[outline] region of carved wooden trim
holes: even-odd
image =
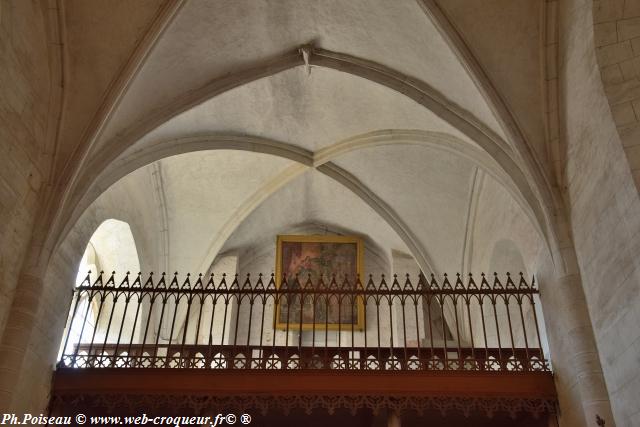
[[[286,414],[295,409],[300,409],[309,414],[318,409],[324,409],[331,415],[338,409],[348,409],[353,416],[359,409],[370,409],[376,414],[385,409],[398,412],[415,411],[420,415],[429,410],[436,410],[444,416],[453,412],[469,416],[473,413],[481,413],[490,418],[501,411],[514,418],[519,414],[524,413],[537,418],[545,414],[557,414],[557,404],[555,399],[545,398],[491,398],[440,396],[394,396],[372,395],[236,395],[226,396],[136,394],[132,395],[119,393],[109,394],[75,394],[55,395],[52,400],[53,413],[89,407],[110,412],[115,410],[136,413],[142,411],[169,413],[216,413],[222,411],[233,411],[240,412],[254,410],[260,411],[263,415],[271,411],[281,411]]]
[[[296,408],[309,413],[317,408],[330,412],[345,408],[353,413],[363,408],[377,413],[386,409],[399,412],[414,411],[420,414],[429,411],[437,411],[442,414],[455,413],[464,415],[479,414],[490,417],[500,412],[514,417],[522,413],[536,417],[557,413],[557,401],[552,375],[547,372],[516,372],[497,375],[491,372],[419,371],[341,371],[338,376],[335,371],[319,370],[289,371],[159,369],[59,369],[56,373],[53,390],[52,409],[55,414],[92,410],[102,414],[116,410],[133,414],[158,412],[159,415],[233,411],[262,412],[279,411],[287,413]]]

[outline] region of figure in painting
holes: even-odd
[[[281,286],[285,285],[289,290],[304,287],[308,282],[315,287],[323,283],[328,288],[334,277],[339,288],[353,287],[360,273],[361,253],[360,239],[338,236],[278,236],[278,264],[276,268]],[[328,327],[335,330],[339,324],[346,328],[359,324],[358,309],[359,302],[348,297],[336,295],[328,295],[317,299],[314,306],[311,296],[307,297],[302,294],[303,303],[300,304],[300,295],[283,298],[279,307],[277,323],[286,325],[287,321],[291,326],[300,324],[301,316],[303,328],[310,328],[315,323],[317,329]]]

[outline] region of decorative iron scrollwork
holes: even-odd
[[[358,278],[321,278],[314,284],[310,278],[276,286],[274,275],[265,284],[261,275],[254,282],[249,275],[245,280],[234,277],[229,285],[226,275],[215,281],[213,275],[207,280],[200,275],[193,284],[189,275],[181,284],[177,273],[169,280],[163,275],[157,281],[152,274],[144,281],[140,274],[131,282],[128,273],[118,285],[114,272],[105,282],[102,272],[92,283],[90,275],[76,288],[59,367],[74,368],[256,369],[263,370],[331,369],[336,370],[441,370],[511,372],[550,371],[549,363],[544,357],[535,304],[538,293],[534,280],[530,286],[521,274],[517,284],[508,273],[504,285],[495,274],[491,281],[482,275],[478,285],[471,274],[464,282],[459,274],[454,281],[444,274],[442,281],[420,275],[415,286],[407,275],[402,285],[395,275],[388,285],[384,275],[376,285],[371,275],[365,285]],[[353,322],[342,322],[342,314],[325,328],[315,321],[315,310],[331,301],[347,306],[347,310],[338,309],[337,313],[350,313],[364,305],[364,327],[360,331]],[[284,331],[276,326],[275,312],[278,305],[292,311]],[[303,322],[305,315],[312,320]]]

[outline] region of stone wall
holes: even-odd
[[[637,404],[640,393],[640,372],[637,368],[640,351],[640,258],[640,201],[603,87],[597,62],[593,28],[592,4],[590,0],[566,0],[558,3],[560,26],[560,59],[559,64],[561,113],[563,126],[561,136],[567,149],[566,180],[566,200],[570,215],[571,226],[586,299],[604,374],[617,426],[640,425],[640,409]],[[594,10],[596,22],[604,22],[602,9],[606,3],[622,3],[601,1]],[[616,25],[616,37],[628,34],[625,25]],[[609,49],[623,49],[632,42],[627,39]],[[598,55],[602,61],[607,50],[600,48]]]
[[[586,297],[618,426],[634,425],[640,422],[636,400],[640,390],[637,356],[640,352],[640,299],[638,290],[640,279],[640,205],[634,180],[638,182],[640,163],[638,128],[638,89],[639,28],[637,0],[604,0],[597,2],[592,15],[592,0],[564,0],[550,3],[559,8],[561,25],[558,70],[549,66],[548,82],[559,80],[562,121],[560,138],[566,143],[566,156],[553,156],[555,163],[566,157],[566,193],[577,254],[584,283],[584,294],[568,294],[571,302]],[[0,175],[0,335],[17,285],[17,277],[28,247],[39,202],[49,177],[52,135],[56,130],[58,97],[62,81],[52,53],[61,44],[48,22],[56,19],[55,3],[16,1],[0,2],[0,157],[5,161]],[[112,211],[99,209],[98,202],[56,253],[44,278],[26,268],[13,305],[11,325],[6,327],[0,351],[0,408],[10,407],[14,411],[39,412],[47,401],[51,372],[69,304],[69,288],[75,277],[78,262],[91,233],[103,219],[114,216]],[[580,360],[574,336],[563,335],[564,329],[554,338],[564,343],[554,349],[566,366]],[[252,257],[241,268],[247,270],[269,268],[273,263],[271,249],[268,255],[244,253]],[[131,214],[132,232],[145,228],[162,229],[158,224],[149,224],[147,208]],[[584,425],[581,421],[571,424],[571,412],[580,412],[580,400],[574,399],[564,408],[563,425]],[[160,253],[160,241],[142,239],[141,255]],[[546,309],[561,314],[569,311],[560,298],[550,298]],[[581,379],[557,369],[560,383],[569,388]],[[158,269],[160,255],[143,262],[143,269]],[[128,205],[122,195],[115,195],[109,205],[116,208]],[[555,91],[549,89],[548,115],[554,116]],[[487,257],[476,264],[462,260],[463,270],[489,261]],[[556,140],[555,127],[549,124],[549,140]],[[545,39],[548,46],[555,46],[554,35]],[[557,331],[559,322],[550,323],[550,330]],[[390,268],[387,260],[381,269],[386,272]],[[153,200],[146,200],[143,206],[153,206]],[[578,284],[569,289],[580,289]]]
[[[3,161],[0,170],[0,256],[0,337],[3,331],[20,268],[27,249],[43,183],[47,178],[50,159],[47,154],[50,120],[50,102],[54,94],[49,59],[49,44],[48,13],[56,13],[47,9],[39,2],[15,1],[3,3],[0,18],[0,104],[0,157]]]
[[[609,104],[637,187],[640,186],[640,0],[595,0],[593,4],[593,14],[596,51],[596,55]]]
[[[49,174],[62,87],[59,43],[56,24],[57,10],[46,2],[8,1],[2,3],[0,15],[0,114],[0,157],[3,161],[0,170],[0,335],[3,344],[0,348],[0,409],[10,405],[21,362],[26,359],[18,341],[35,322],[44,339],[51,331],[35,320],[37,316],[34,300],[40,289],[40,279],[25,275],[18,280],[31,241],[33,228]],[[35,360],[44,340],[32,344],[28,358]],[[12,311],[12,323],[8,323],[10,308],[17,299],[21,309]],[[29,396],[38,395],[41,390],[28,390]],[[16,296],[18,287],[21,295]],[[47,389],[41,396],[46,397]]]
[[[82,216],[54,253],[50,261],[44,279],[23,274],[24,281],[20,283],[22,293],[14,300],[12,312],[34,312],[34,324],[29,329],[22,323],[12,321],[8,327],[4,339],[7,346],[20,339],[28,339],[29,344],[23,355],[17,354],[15,358],[0,359],[6,366],[6,375],[3,379],[0,369],[0,397],[5,383],[12,388],[6,390],[5,398],[0,403],[0,410],[11,407],[17,412],[32,413],[42,413],[48,402],[52,375],[71,301],[71,290],[74,285],[80,261],[91,236],[103,221],[112,218],[124,221],[129,224],[138,251],[141,269],[145,273],[158,270],[159,258],[157,254],[159,221],[153,206],[153,188],[148,168],[136,170],[132,175],[135,179],[123,180],[104,192]],[[39,295],[40,305],[30,293]]]

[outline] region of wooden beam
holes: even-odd
[[[53,395],[112,393],[134,394],[245,395],[347,395],[432,396],[530,398],[541,398],[556,399],[556,393],[552,374],[545,372],[410,371],[329,371],[325,370],[281,371],[165,369],[120,369],[116,368],[82,369],[61,368],[56,371],[53,387]]]

